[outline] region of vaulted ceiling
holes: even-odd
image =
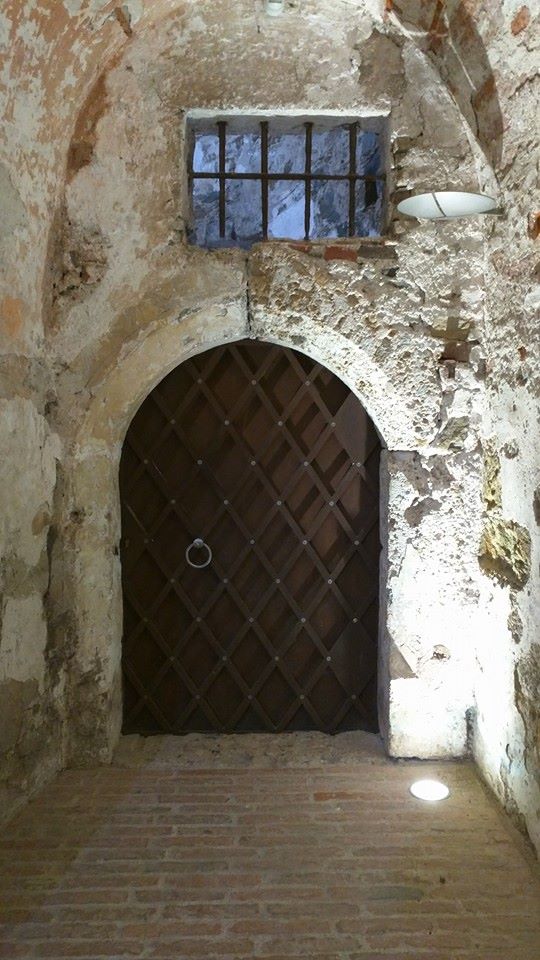
[[[193,0],[84,0],[7,0],[0,15],[0,86],[4,91],[4,137],[13,126],[23,135],[26,129],[34,142],[28,144],[39,168],[40,145],[65,144],[89,89],[96,79],[136,36],[165,27],[162,21],[173,16],[196,16],[198,4]],[[334,5],[358,7],[359,14],[370,14],[383,30],[400,30],[416,43],[437,66],[442,80],[450,89],[467,121],[491,160],[496,162],[499,156],[502,122],[495,79],[486,52],[489,35],[500,28],[501,0],[333,0]],[[290,0],[290,15],[305,16],[328,6],[328,0]],[[236,3],[226,0],[224,5],[234,17]],[[261,5],[262,0],[253,0],[254,8]]]

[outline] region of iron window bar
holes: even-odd
[[[224,238],[226,234],[226,180],[225,176],[226,170],[226,122],[222,121],[218,123],[219,147],[219,221],[220,237]]]
[[[267,120],[261,123],[261,189],[262,211],[262,236],[265,241],[268,237],[268,218],[269,196],[269,182],[268,159],[268,140],[269,124]]]
[[[219,158],[217,171],[194,171],[193,166],[193,148],[190,152],[189,175],[191,191],[194,180],[219,180],[219,227],[220,239],[226,239],[226,181],[259,181],[261,186],[262,240],[268,240],[269,200],[269,185],[273,182],[303,182],[305,186],[304,201],[305,206],[304,223],[306,241],[310,240],[312,183],[318,181],[343,182],[349,184],[348,211],[348,238],[356,237],[356,217],[357,209],[356,186],[359,181],[365,183],[365,206],[373,205],[377,200],[377,183],[385,183],[386,177],[385,173],[367,174],[357,172],[357,137],[359,129],[358,121],[347,124],[349,131],[349,168],[347,173],[337,174],[312,172],[313,122],[305,122],[305,172],[269,172],[269,121],[260,121],[260,172],[244,172],[226,171],[227,121],[217,121]]]
[[[313,124],[309,122],[305,124],[305,212],[304,220],[305,224],[305,238],[306,240],[310,237],[311,215],[311,205],[312,183],[311,179],[312,165],[312,152]]]

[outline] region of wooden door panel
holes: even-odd
[[[181,365],[156,387],[135,416],[126,437],[120,471],[122,514],[124,732],[247,731],[377,729],[376,695],[379,553],[379,438],[365,411],[348,388],[325,368],[295,351],[253,341],[213,349]],[[199,536],[213,549],[210,566],[196,571],[186,563],[185,550]]]

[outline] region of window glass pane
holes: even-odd
[[[226,140],[226,159],[225,168],[227,172],[246,173],[255,173],[260,172],[261,166],[261,142],[260,133],[253,133],[233,134],[227,131]]]
[[[198,180],[194,178],[193,185],[192,201],[193,221],[193,230],[194,242],[201,246],[214,246],[219,243],[219,181],[212,179]]]
[[[274,181],[269,184],[269,206],[268,229],[269,237],[296,239],[303,239],[305,234],[304,222],[305,214],[305,187],[303,182]]]
[[[348,236],[349,185],[348,181],[312,181],[311,222],[310,234],[312,238],[323,238],[344,237]]]
[[[384,202],[384,183],[380,181],[358,181],[356,188],[356,236],[380,236],[383,222]]]
[[[258,180],[235,180],[226,182],[225,194],[226,198],[226,234],[229,244],[248,247],[253,243],[262,239],[262,217],[261,184]]]
[[[268,141],[268,170],[272,173],[303,173],[305,169],[305,132],[304,128],[300,132],[288,133],[274,132],[270,129]]]
[[[193,159],[193,168],[194,172],[217,172],[219,159],[219,142],[217,134],[195,132],[194,152]]]
[[[367,131],[359,131],[357,141],[357,172],[364,175],[376,175],[382,172],[382,162],[380,144],[380,138],[378,133]]]
[[[341,174],[348,174],[350,162],[349,143],[349,131],[346,127],[342,126],[327,130],[322,130],[314,128],[312,136],[312,173]]]

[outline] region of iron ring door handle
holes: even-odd
[[[186,561],[193,569],[202,569],[206,567],[211,563],[213,555],[210,547],[200,538],[195,538],[193,542],[187,548],[185,552]],[[206,561],[199,564],[193,562],[190,557],[190,553],[193,548],[199,549],[204,548],[208,554]]]

